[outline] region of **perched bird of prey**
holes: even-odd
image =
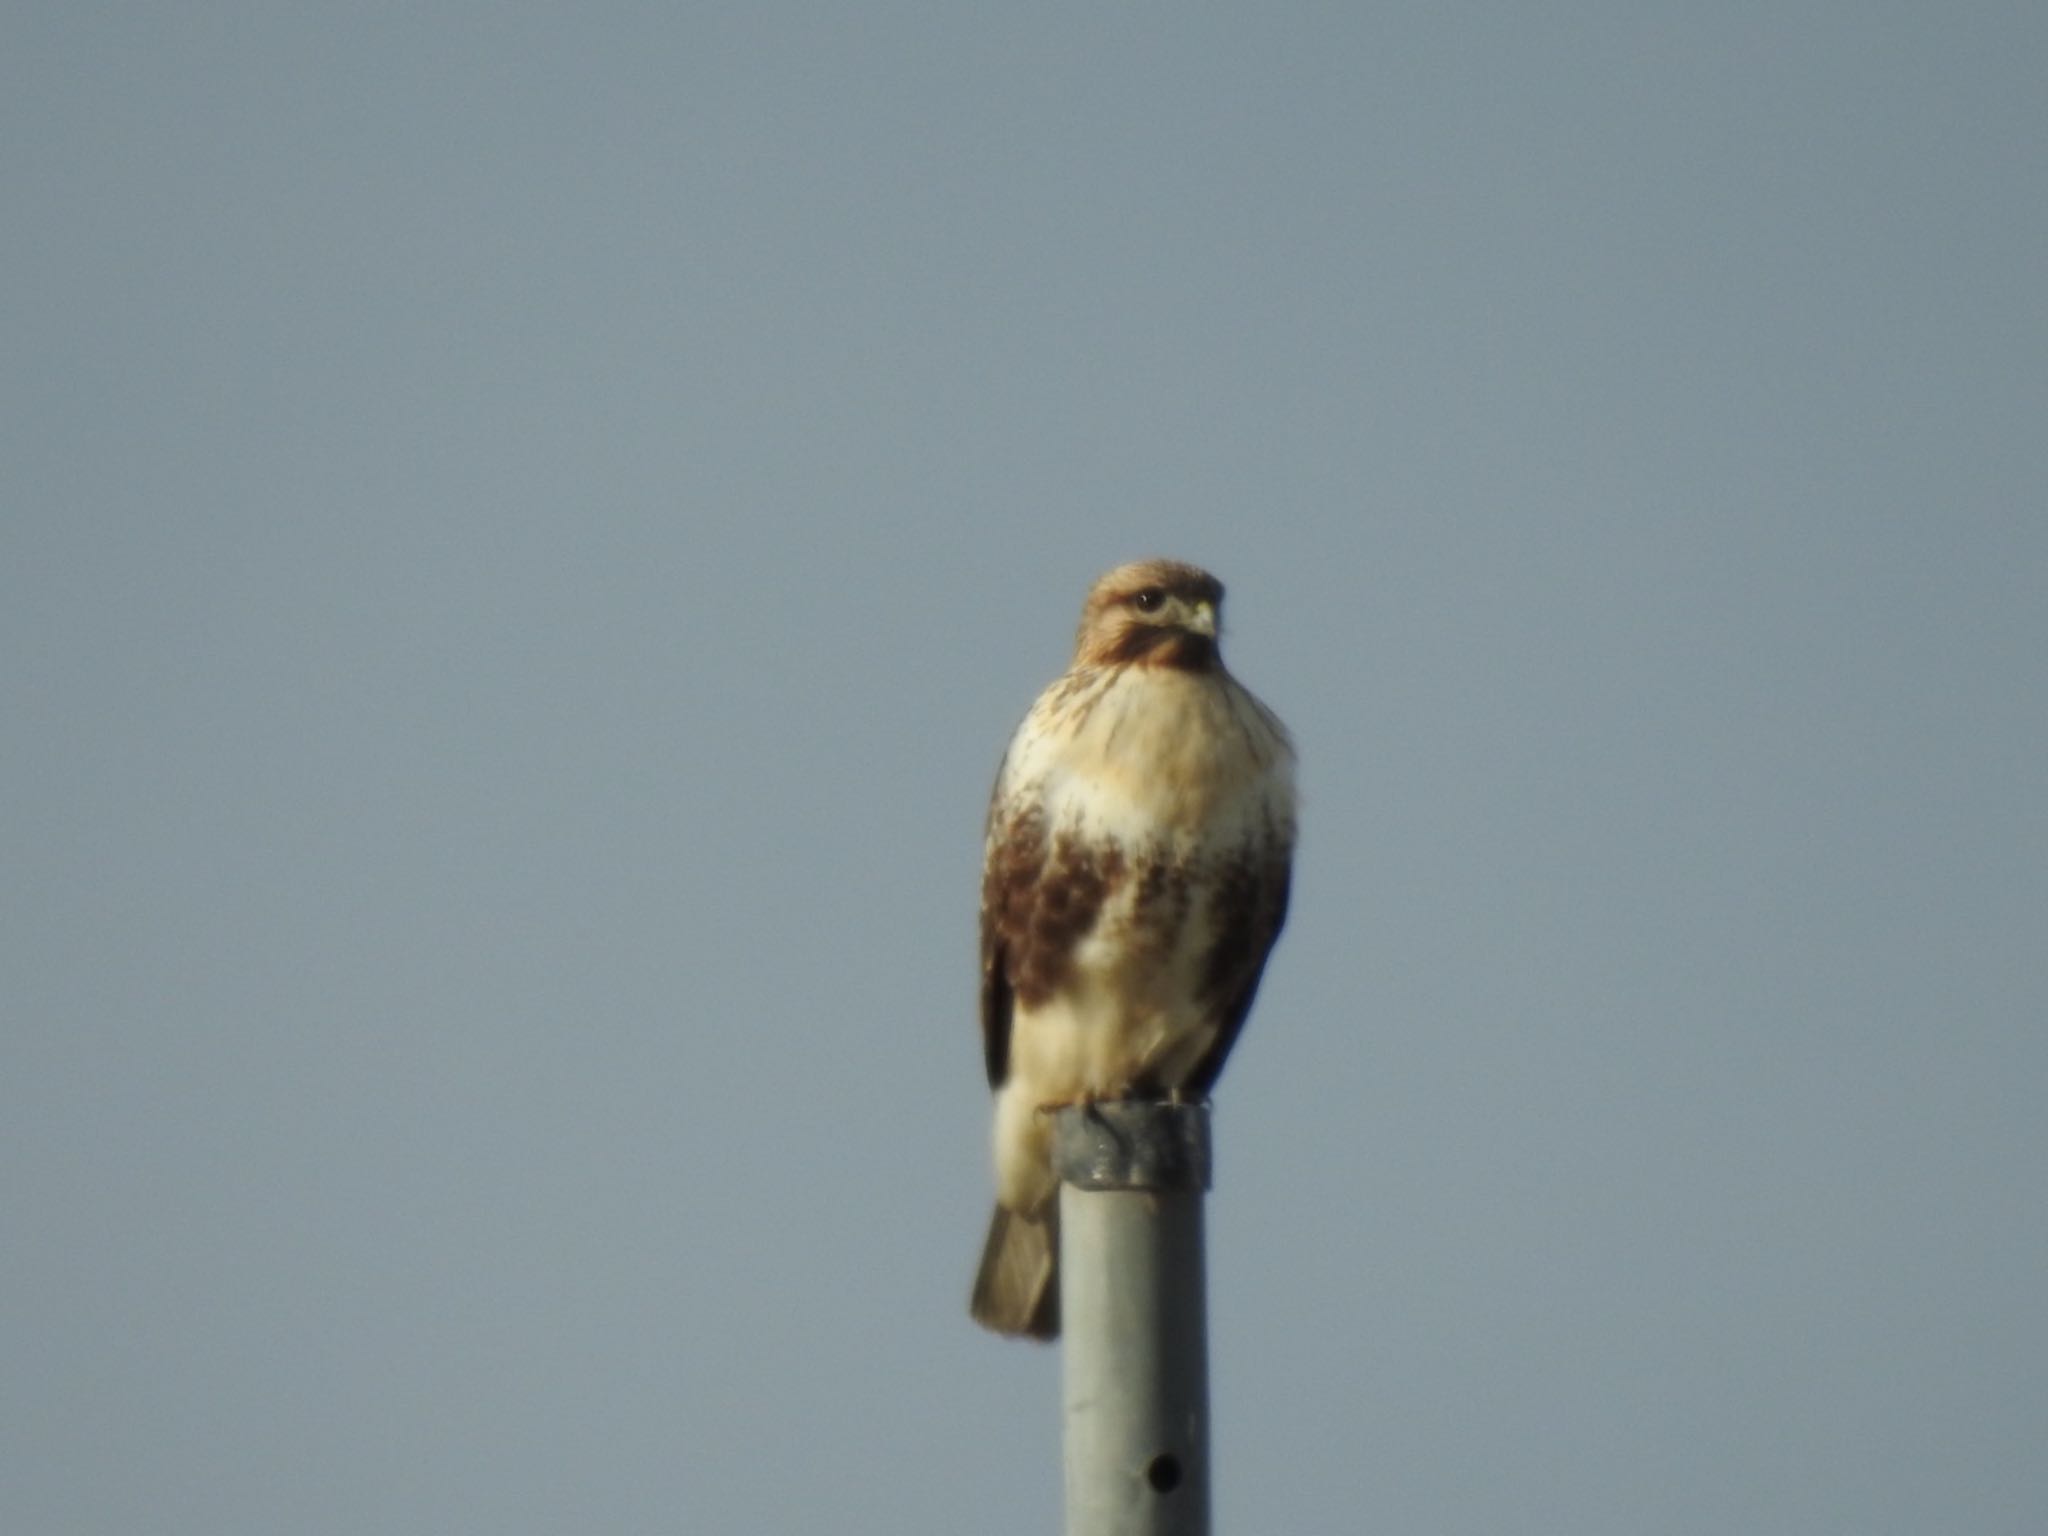
[[[994,1331],[1049,1339],[1057,1335],[1057,1182],[1050,1163],[1051,1107],[1096,1099],[1206,1096],[1237,1037],[1286,914],[1295,823],[1292,747],[1279,720],[1225,670],[1217,647],[1223,585],[1199,567],[1160,559],[1121,566],[1100,578],[1086,596],[1072,666],[1040,696],[1008,745],[988,812],[980,917],[981,1019],[993,1108],[997,1203],[971,1299],[972,1316]]]

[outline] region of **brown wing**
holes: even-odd
[[[1215,1083],[1251,1009],[1268,956],[1285,922],[1291,886],[1291,846],[1276,834],[1264,843],[1249,847],[1221,874],[1216,898],[1223,923],[1205,961],[1204,992],[1218,1003],[1220,1023],[1215,1042],[1187,1079],[1185,1090],[1206,1097]]]
[[[982,1019],[985,1060],[992,1088],[1005,1081],[1012,1014],[1018,1000],[1035,1007],[1053,995],[1068,980],[1074,949],[1095,925],[1109,896],[1125,877],[1123,853],[1113,844],[1088,844],[1068,832],[1050,837],[1041,805],[1027,797],[993,807],[984,870],[981,911]]]
[[[986,1070],[991,1088],[999,1087],[1007,1077],[1007,1063],[1014,998],[1013,959],[1028,943],[1032,897],[1046,856],[1043,817],[1033,808],[1004,803],[1000,798],[991,803],[980,904],[981,1020]]]

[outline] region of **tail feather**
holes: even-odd
[[[972,1295],[970,1310],[975,1321],[998,1333],[1047,1340],[1057,1338],[1059,1330],[1057,1265],[1058,1245],[1056,1206],[1037,1216],[1026,1216],[999,1206],[994,1211]]]

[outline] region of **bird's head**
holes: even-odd
[[[1208,572],[1186,563],[1157,559],[1122,565],[1097,579],[1084,604],[1077,640],[1076,663],[1082,665],[1134,664],[1200,671],[1217,664],[1223,584]]]

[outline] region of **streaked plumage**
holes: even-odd
[[[1044,691],[1009,743],[988,815],[981,907],[981,1013],[988,1078],[995,1093],[994,1140],[997,1204],[971,1301],[975,1319],[1000,1332],[1049,1338],[1058,1334],[1056,1196],[1044,1107],[1091,1098],[1208,1094],[1241,1028],[1285,916],[1295,824],[1292,751],[1281,723],[1223,668],[1216,641],[1223,586],[1205,571],[1175,561],[1146,561],[1111,570],[1089,591],[1071,669]]]

